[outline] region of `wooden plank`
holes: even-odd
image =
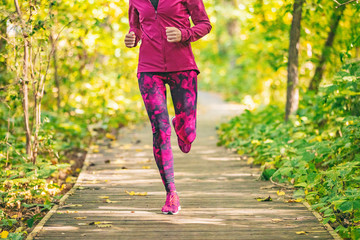
[[[63,240],[68,239],[112,239],[197,239],[249,239],[287,239],[333,239],[333,237],[302,203],[284,203],[284,197],[276,195],[277,188],[267,188],[271,183],[257,180],[260,172],[258,168],[249,166],[235,153],[216,146],[214,120],[215,116],[198,118],[198,135],[189,154],[182,154],[177,146],[177,141],[173,133],[172,140],[174,155],[175,182],[178,190],[182,209],[178,215],[163,215],[160,210],[165,201],[165,192],[152,153],[152,137],[149,125],[135,129],[122,129],[116,141],[107,140],[99,142],[99,153],[88,154],[85,164],[96,163],[80,173],[77,183],[82,189],[76,189],[75,193],[67,198],[65,205],[60,207],[45,224],[42,230],[35,239]],[[111,221],[112,228],[99,228],[93,225],[79,225],[79,223],[87,224],[96,221]],[[148,192],[148,196],[129,196],[125,191]],[[254,198],[270,196],[274,199],[270,202],[259,202]],[[106,203],[99,196],[106,196],[115,203]],[[291,191],[286,191],[287,198],[291,196]],[[86,220],[73,218],[86,216]],[[140,144],[133,144],[137,140],[141,140]],[[303,235],[295,233],[305,231]],[[150,165],[150,169],[142,168]],[[104,160],[111,160],[105,164]]]

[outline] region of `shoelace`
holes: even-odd
[[[175,206],[176,200],[177,200],[176,195],[177,194],[170,194],[169,201],[169,205],[171,206]]]

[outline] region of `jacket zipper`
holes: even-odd
[[[163,53],[164,65],[165,71],[167,71],[166,60],[165,51],[166,53],[165,49],[165,45],[164,42],[162,47]],[[157,9],[155,9],[155,8],[152,4],[150,0],[147,1],[153,6],[153,7],[155,11],[155,20],[157,20]],[[163,41],[165,40],[165,41],[167,40],[162,37]],[[159,0],[158,5],[159,5],[160,0]]]

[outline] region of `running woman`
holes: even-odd
[[[151,123],[153,135],[153,147],[154,157],[167,193],[165,204],[162,208],[163,214],[177,214],[181,208],[179,198],[176,191],[174,180],[173,155],[170,141],[171,129],[166,100],[166,89],[165,84],[169,85],[176,115],[171,121],[177,135],[179,148],[186,154],[190,151],[192,142],[195,140],[196,134],[197,81],[197,76],[200,72],[195,62],[190,44],[208,34],[212,28],[202,0],[129,0],[129,21],[130,29],[125,38],[125,45],[129,48],[136,47],[141,39],[137,73],[139,88]],[[190,25],[189,17],[191,17],[194,27]]]

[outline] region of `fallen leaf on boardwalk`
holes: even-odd
[[[5,239],[6,238],[8,237],[9,232],[7,231],[2,231],[1,234],[1,238]]]
[[[147,159],[149,160],[138,161],[139,164],[143,164],[152,162],[151,159]]]
[[[81,236],[86,236],[85,232],[84,234],[81,234]]]
[[[277,195],[280,196],[286,195],[285,194],[285,192],[283,191],[277,191]]]
[[[78,211],[70,211],[68,210],[63,213],[78,213]]]
[[[120,169],[128,169],[128,168],[124,166]]]
[[[146,196],[147,194],[147,192],[139,193],[141,192],[136,192],[132,191],[130,192],[126,190],[125,191],[126,193],[132,196],[134,195],[141,196]]]
[[[88,217],[75,217],[73,218],[78,220],[81,219],[86,219]]]
[[[108,199],[110,197],[106,196],[99,196],[99,198],[104,199]]]
[[[285,200],[285,202],[289,203],[302,202],[302,200],[300,199],[287,199],[289,200]]]
[[[150,166],[142,166],[143,169],[150,169]]]
[[[126,150],[128,149],[131,149],[132,145],[133,144],[126,144],[121,147]]]
[[[296,232],[296,234],[301,235],[306,235],[308,233],[305,231],[298,231],[300,232]]]
[[[91,152],[95,153],[99,153],[99,149],[93,149],[93,151]]]
[[[107,133],[106,133],[105,137],[112,140],[116,140],[116,138],[113,134]]]
[[[12,216],[10,217],[14,219],[18,217],[18,215],[12,215]]]
[[[84,187],[79,186],[79,187],[76,188],[80,190],[82,190],[86,188]]]
[[[265,198],[258,197],[257,199],[256,197],[257,201],[263,202],[264,201],[272,201],[272,198],[269,196]]]
[[[140,149],[136,149],[137,152],[142,152],[144,150]]]
[[[63,206],[65,207],[81,207],[84,205],[78,204],[70,204],[68,205]]]
[[[104,202],[109,203],[115,203],[120,201],[111,201],[110,199],[106,199],[106,201]]]
[[[111,163],[110,162],[110,160],[105,160],[104,162],[107,164]]]
[[[135,213],[135,211],[131,211],[131,213]]]
[[[270,220],[274,223],[282,222],[284,220],[280,219],[272,219]]]
[[[98,224],[100,225],[95,225],[99,228],[105,228],[112,227],[112,225],[110,224]]]
[[[89,225],[99,225],[108,224],[112,224],[112,222],[107,221],[99,222],[101,221],[97,222],[90,222]]]

